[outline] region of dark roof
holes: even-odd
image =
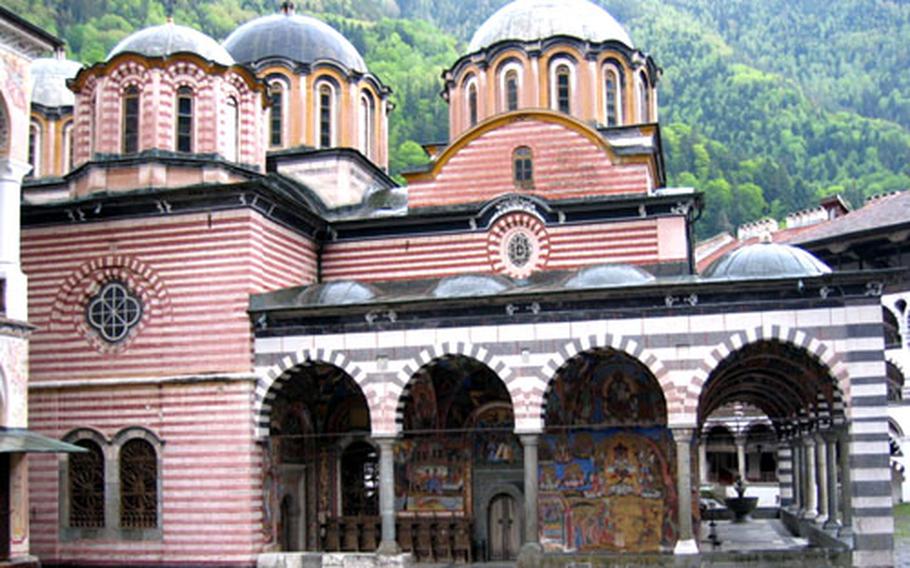
[[[910,223],[910,190],[870,199],[862,208],[853,211],[848,214],[809,228],[788,241],[801,245],[870,232],[886,232],[890,228]]]
[[[361,73],[367,73],[366,64],[358,51],[343,35],[327,24],[312,17],[287,13],[281,13],[255,19],[242,25],[229,35],[223,45],[238,63],[253,63],[262,59],[278,57],[301,63],[315,63],[321,61],[333,61],[351,70]]]
[[[64,46],[65,42],[41,28],[24,19],[0,5],[0,18],[9,20],[18,27],[22,28],[37,38],[45,42],[49,43],[52,48],[60,48]]]

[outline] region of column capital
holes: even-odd
[[[0,158],[0,182],[8,182],[21,183],[24,177],[33,168],[30,164],[9,158]]]
[[[391,434],[379,434],[375,435],[371,435],[370,438],[377,444],[381,446],[391,446],[395,444],[400,438],[399,436]]]
[[[816,444],[816,439],[814,435],[811,434],[806,436],[802,439],[803,443],[806,447],[814,447]]]
[[[695,431],[695,427],[670,427],[673,437],[677,444],[682,443],[692,443]]]
[[[539,446],[539,439],[542,434],[540,433],[526,433],[528,432],[518,434],[519,439],[524,447],[533,446]]]

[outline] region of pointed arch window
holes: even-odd
[[[194,132],[194,95],[193,91],[190,87],[184,86],[177,89],[177,117],[176,140],[176,149],[180,152],[193,152]]]
[[[120,527],[130,529],[155,528],[158,522],[157,510],[158,502],[158,480],[157,457],[155,449],[147,440],[135,438],[126,442],[121,448],[119,468],[121,493],[120,498]]]
[[[524,189],[528,189],[533,187],[533,166],[532,153],[530,148],[526,146],[517,147],[513,152],[513,175],[515,186]]]
[[[272,147],[283,147],[284,100],[285,92],[284,86],[280,81],[276,81],[271,84],[269,123],[269,145]]]
[[[335,141],[335,90],[332,85],[327,82],[322,82],[318,87],[318,138],[319,148],[328,148],[333,146]]]
[[[606,67],[604,71],[605,123],[608,127],[620,126],[622,122],[622,102],[620,76],[618,70],[611,65]]]
[[[226,104],[226,111],[225,148],[225,158],[229,161],[238,161],[240,144],[239,135],[239,122],[240,120],[238,103],[235,97],[228,97]]]
[[[375,135],[375,101],[372,95],[368,92],[364,91],[361,96],[360,105],[361,131],[361,152],[369,158],[372,158]]]
[[[105,486],[104,463],[104,457],[100,446],[92,440],[84,439],[74,443],[88,451],[81,453],[71,454],[68,459],[69,526],[76,528],[100,528],[105,526],[105,499],[104,492]]]
[[[643,72],[639,73],[638,87],[639,111],[640,123],[647,123],[651,121],[651,97],[649,81],[645,73]]]
[[[476,81],[472,80],[468,85],[467,92],[467,101],[469,122],[469,126],[474,127],[478,122],[478,97]]]
[[[505,74],[506,106],[506,111],[513,111],[518,109],[519,101],[519,82],[517,69],[508,69]]]
[[[36,122],[31,122],[29,129],[28,152],[28,162],[32,168],[27,177],[38,177],[41,175],[40,170],[40,160],[41,146],[42,130],[40,125]]]
[[[139,145],[139,125],[140,93],[138,87],[134,86],[130,86],[124,91],[122,107],[122,153],[127,154],[137,153]]]

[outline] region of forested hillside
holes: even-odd
[[[671,185],[693,186],[706,192],[708,207],[698,229],[700,237],[768,214],[777,216],[815,203],[822,196],[841,192],[856,204],[871,194],[910,188],[910,7],[910,3],[889,0],[678,0],[601,0],[601,4],[628,27],[637,46],[652,54],[665,71],[660,86],[661,119]],[[371,69],[396,91],[390,138],[393,173],[424,160],[419,142],[445,140],[447,131],[445,102],[439,97],[441,71],[453,63],[477,27],[506,0],[298,0],[298,9],[319,15],[341,30],[363,53]],[[0,0],[2,4],[66,39],[73,58],[89,63],[99,61],[120,38],[137,28],[164,21],[166,11],[162,0]],[[278,0],[173,0],[175,19],[221,39],[242,22],[277,9]]]

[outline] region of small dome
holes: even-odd
[[[569,36],[593,42],[618,41],[632,48],[630,36],[620,23],[605,10],[587,0],[515,0],[494,13],[475,33],[469,45],[469,52],[475,52],[504,40],[532,41],[560,35]]]
[[[33,61],[31,68],[31,78],[33,85],[31,102],[48,107],[74,106],[75,101],[74,93],[66,86],[66,81],[76,76],[79,71],[83,67],[81,63],[61,58],[41,58]]]
[[[464,275],[445,278],[439,282],[432,292],[432,296],[436,298],[456,298],[480,296],[495,295],[507,289],[510,285],[501,278],[483,275]]]
[[[352,70],[363,73],[367,72],[366,64],[357,49],[340,33],[325,23],[312,17],[295,14],[288,12],[261,17],[244,24],[228,36],[224,43],[224,47],[239,63],[250,63],[272,57],[279,57],[302,63],[312,63],[323,60],[334,61]]]
[[[185,52],[194,53],[208,60],[227,66],[234,65],[234,60],[228,52],[215,40],[203,33],[188,27],[169,22],[165,24],[146,28],[127,36],[112,49],[107,58],[108,60],[118,54],[126,52],[132,52],[151,57],[166,57],[176,53]]]
[[[773,278],[777,277],[814,276],[830,273],[832,269],[810,253],[795,246],[773,243],[761,243],[742,247],[724,255],[707,268],[704,275],[709,278]]]
[[[312,299],[312,303],[322,305],[337,305],[365,303],[374,299],[376,295],[374,291],[369,287],[355,281],[338,281],[324,284],[315,289],[316,297]]]
[[[649,283],[655,280],[654,276],[646,271],[635,266],[622,264],[609,264],[585,268],[569,278],[565,283],[565,287],[571,289],[586,289]]]

